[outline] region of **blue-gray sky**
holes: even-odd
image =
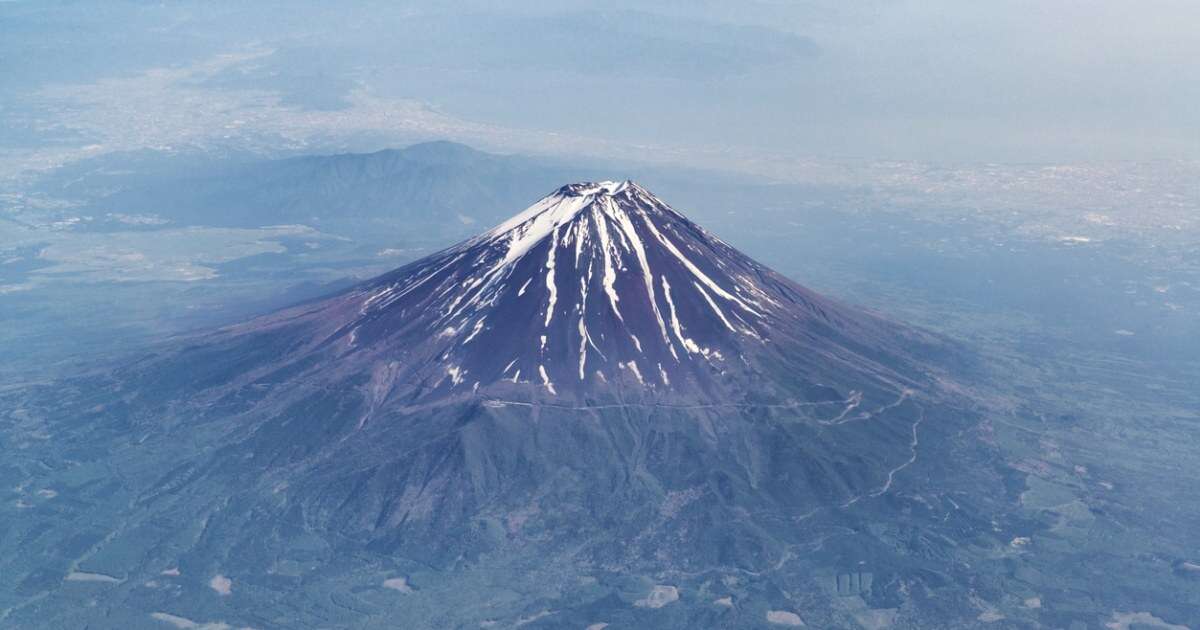
[[[658,160],[779,173],[779,165],[833,157],[900,160],[1046,162],[1200,157],[1200,36],[1200,4],[1190,0],[969,2],[897,0],[782,2],[517,2],[498,8],[487,2],[278,4],[252,3],[0,2],[0,162],[10,170],[58,164],[89,152],[216,143],[254,150],[356,148],[437,137],[458,139],[490,149],[611,156],[652,156]]]

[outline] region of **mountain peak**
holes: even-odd
[[[433,293],[421,306],[426,335],[446,341],[437,360],[445,364],[450,386],[465,384],[468,374],[484,385],[504,380],[517,384],[524,377],[554,396],[566,390],[593,390],[620,379],[638,387],[681,387],[721,375],[728,361],[737,359],[741,343],[763,344],[768,335],[767,314],[778,302],[755,279],[761,268],[712,238],[634,182],[581,182],[562,187],[517,215],[476,238],[427,260],[420,271],[408,270],[402,279],[392,280],[364,291],[363,316],[381,315],[421,293]]]
[[[469,146],[463,144],[445,140],[434,140],[410,145],[399,150],[401,154],[410,159],[418,159],[429,162],[460,162],[468,159],[472,160],[482,158],[485,154]]]
[[[474,242],[486,242],[507,241],[509,246],[505,262],[511,262],[526,254],[531,247],[577,220],[586,220],[595,213],[614,218],[621,207],[635,207],[641,212],[658,212],[668,207],[643,188],[629,180],[622,182],[609,181],[568,184],[478,237]]]
[[[608,180],[597,182],[580,182],[563,186],[559,189],[558,194],[565,196],[603,196],[616,194],[636,184],[630,180],[619,182]]]

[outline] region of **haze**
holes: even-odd
[[[585,3],[509,3],[500,11],[488,3],[359,3],[353,9],[256,3],[95,4],[12,2],[0,5],[0,130],[7,165],[37,167],[70,159],[85,146],[89,154],[202,141],[247,148],[266,144],[318,148],[370,149],[401,140],[449,138],[496,150],[617,157],[655,153],[653,160],[730,168],[794,180],[812,158],[1049,162],[1200,157],[1200,39],[1191,31],[1200,20],[1200,6],[1183,0],[1143,2],[802,2],[606,3],[600,10]]]

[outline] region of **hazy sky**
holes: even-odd
[[[234,3],[0,2],[0,165],[12,170],[61,163],[91,152],[214,143],[259,151],[374,147],[408,140],[448,137],[492,149],[630,157],[755,169],[812,158],[842,157],[937,161],[1071,161],[1200,157],[1200,3],[1194,0],[957,1],[676,2],[508,2],[502,10],[483,2],[287,4]]]

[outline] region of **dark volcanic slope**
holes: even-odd
[[[911,359],[911,348],[928,342],[922,336],[823,298],[765,268],[715,238],[632,181],[567,185],[487,233],[329,299],[260,320],[232,332],[235,336],[285,328],[305,328],[307,345],[275,358],[280,364],[308,361],[314,378],[325,380],[370,371],[369,396],[378,403],[388,400],[410,403],[471,393],[487,396],[569,400],[630,398],[696,402],[798,402],[884,393],[883,398],[928,382],[926,372]]]

